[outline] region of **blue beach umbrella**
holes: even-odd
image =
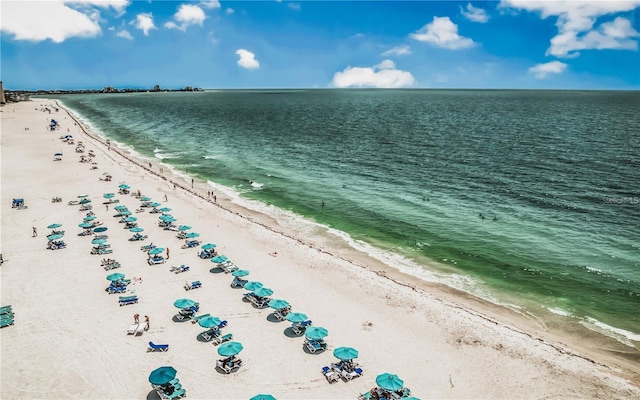
[[[167,366],[163,366],[151,372],[148,379],[151,384],[158,385],[163,385],[169,382],[174,379],[175,379],[177,372],[173,367]]]
[[[140,200],[144,202],[149,201],[151,201],[151,198],[146,196],[145,196],[140,199]]]
[[[102,197],[109,199],[114,197],[116,195],[113,193],[106,193],[102,195],[104,196]]]
[[[52,224],[48,226],[47,225],[47,229],[55,229],[61,227],[62,225],[58,223],[53,223],[55,224]]]
[[[125,210],[120,211],[120,215],[123,216],[127,216],[133,214],[130,211],[125,209]]]
[[[162,253],[165,249],[160,247],[155,247],[157,248],[150,249],[148,253],[153,255]]]
[[[290,322],[294,322],[299,323],[307,320],[309,318],[306,314],[298,312],[292,312],[288,314],[287,314],[285,318]]]
[[[123,205],[118,205],[120,206],[116,206],[113,208],[117,211],[127,210],[127,207]]]
[[[265,297],[269,296],[273,294],[273,290],[268,288],[264,288],[264,287],[257,290],[253,291],[254,295],[258,297]]]
[[[232,272],[232,276],[237,277],[243,277],[249,275],[250,272],[248,270],[244,270],[240,269]]]
[[[236,355],[242,351],[243,347],[243,346],[240,342],[236,342],[232,341],[223,344],[218,347],[218,353],[219,355],[227,357]]]
[[[254,281],[250,282],[249,282],[244,285],[244,289],[254,292],[257,290],[261,289],[263,286],[264,285],[260,282]]]
[[[333,354],[335,357],[339,359],[344,361],[348,361],[357,358],[359,354],[359,352],[355,349],[351,347],[339,347],[335,349],[334,348]]]
[[[167,221],[171,222],[176,220],[173,216],[169,215],[163,215],[158,218],[162,221]]]
[[[195,232],[190,232],[185,235],[186,238],[195,238],[200,236],[200,234]]]
[[[164,212],[168,212],[172,210],[171,208],[167,207],[163,207],[159,209],[159,211]]]
[[[290,307],[290,305],[286,300],[278,299],[272,299],[268,304],[269,307],[278,310],[284,309],[288,307]]]
[[[201,327],[208,328],[216,327],[216,326],[220,325],[221,321],[218,317],[211,316],[207,316],[199,320],[198,323]]]
[[[151,207],[156,207],[161,206],[161,203],[155,202],[151,203],[150,204]]]
[[[258,394],[248,399],[251,400],[275,400],[277,399],[273,396],[269,394]]]
[[[173,303],[176,308],[183,309],[192,307],[196,304],[197,304],[194,300],[183,298],[179,299],[178,299]]]
[[[85,222],[86,223],[82,223],[78,225],[79,227],[84,228],[89,228],[93,227],[93,224]]]
[[[91,243],[97,245],[106,243],[106,240],[104,239],[93,239]]]
[[[132,217],[128,217],[123,220],[126,222],[133,222],[137,221],[138,218],[136,217],[130,216]]]
[[[202,249],[207,250],[213,249],[217,247],[216,244],[210,243],[204,244],[206,245],[201,246]]]
[[[86,204],[91,202],[91,200],[89,199],[85,198],[81,200],[80,199],[79,204]]]
[[[390,391],[396,391],[402,389],[404,386],[404,381],[394,374],[384,373],[377,376],[376,381],[377,385],[381,388]]]
[[[107,227],[98,227],[94,229],[95,230],[93,231],[98,233],[107,231]]]
[[[144,229],[140,227],[134,227],[130,229],[129,228],[130,232],[132,232],[137,233],[145,231],[144,230]]]
[[[61,234],[54,234],[47,236],[47,238],[50,241],[57,240],[63,237],[63,235]]]
[[[119,187],[121,189],[129,189],[130,187],[129,185],[125,184],[120,184]]]
[[[193,228],[190,226],[184,225],[182,225],[177,228],[181,231],[185,231]]]
[[[222,255],[219,255],[211,259],[211,262],[216,263],[221,263],[227,261],[228,259],[227,257]]]
[[[85,217],[84,216],[83,221],[91,221],[96,219],[97,217],[94,215],[90,215],[90,216]]]
[[[121,273],[112,273],[106,277],[107,280],[112,281],[117,281],[121,280],[125,278],[125,275]]]
[[[326,328],[314,326],[312,326],[305,329],[305,336],[309,339],[314,340],[318,340],[322,339],[328,335],[328,331]]]

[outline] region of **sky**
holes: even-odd
[[[28,90],[126,88],[182,88],[188,86],[210,89],[253,88],[437,88],[504,89],[606,89],[640,90],[640,54],[638,48],[640,24],[640,0],[609,1],[555,0],[447,1],[265,1],[65,0],[0,0],[0,78],[6,88]]]

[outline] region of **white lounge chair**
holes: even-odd
[[[129,335],[135,335],[137,329],[140,324],[138,323],[134,323],[128,328],[127,333]]]
[[[135,331],[135,336],[142,335],[145,329],[145,325],[141,323],[139,323]]]

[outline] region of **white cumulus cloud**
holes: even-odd
[[[260,65],[258,61],[255,57],[255,54],[245,49],[239,49],[235,52],[239,57],[237,64],[242,67],[248,69],[258,69]]]
[[[533,75],[538,79],[544,79],[550,74],[559,74],[566,70],[567,64],[563,63],[559,61],[555,60],[547,63],[540,63],[528,69],[528,72]]]
[[[122,38],[126,39],[133,40],[133,38],[131,34],[126,30],[125,31],[124,29],[118,32],[117,32],[116,36]]]
[[[148,36],[150,29],[157,29],[154,24],[153,17],[151,13],[141,13],[136,16],[136,20],[134,25],[137,29],[142,30],[145,36]]]
[[[211,9],[217,9],[221,8],[221,5],[219,1],[217,0],[206,0],[201,2],[201,5],[206,8]]]
[[[235,11],[231,8],[227,8],[226,10],[226,14],[229,15],[233,14],[234,12]]]
[[[424,26],[419,30],[411,34],[410,37],[421,42],[427,42],[438,47],[454,50],[469,48],[475,46],[475,44],[472,39],[460,36],[458,33],[458,26],[451,21],[449,17],[434,17],[432,22]]]
[[[483,9],[474,7],[471,3],[467,3],[466,10],[460,6],[461,13],[464,17],[471,21],[480,23],[484,23],[488,22],[489,18],[488,13]]]
[[[390,56],[395,55],[399,56],[400,55],[406,55],[411,54],[410,48],[407,44],[402,46],[397,46],[382,53],[383,56]]]
[[[178,29],[186,32],[187,27],[191,25],[198,25],[202,26],[203,23],[206,18],[204,11],[197,5],[185,4],[181,4],[178,10],[174,16],[173,15],[175,22],[171,21],[167,22],[164,26],[171,29]]]
[[[394,88],[409,87],[414,85],[415,79],[410,72],[397,69],[395,63],[391,60],[387,59],[372,67],[348,67],[341,71],[335,73],[331,82],[331,86],[338,88],[360,87],[381,88]]]
[[[537,1],[533,0],[502,0],[499,7],[516,9],[540,13],[542,18],[557,17],[558,34],[551,39],[547,55],[552,55],[558,57],[575,57],[579,55],[579,51],[593,49],[617,49],[622,50],[637,49],[637,42],[638,32],[633,28],[629,19],[620,16],[611,21],[602,21],[603,17],[608,15],[631,11],[640,6],[640,0],[600,1],[574,0]],[[600,26],[594,27],[597,21],[601,21]]]
[[[38,42],[46,40],[50,40],[55,43],[60,43],[72,37],[81,37],[86,38],[95,37],[101,34],[99,7],[104,9],[111,8],[121,13],[129,5],[129,0],[107,0],[53,1],[2,1],[0,20],[0,30],[4,34],[11,36],[13,40],[22,40]]]

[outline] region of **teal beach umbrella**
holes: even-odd
[[[99,245],[102,244],[106,243],[106,240],[104,239],[94,239],[90,242],[93,244]]]
[[[335,357],[341,360],[346,361],[354,359],[358,357],[359,353],[357,350],[351,347],[339,347],[335,349],[334,348],[333,354]]]
[[[145,196],[140,199],[143,202],[151,201],[152,199],[149,197]]]
[[[98,227],[94,229],[94,232],[98,232],[98,233],[107,231],[107,227]]]
[[[208,328],[216,327],[216,326],[220,325],[221,321],[218,317],[208,316],[204,318],[203,318],[198,321],[198,323],[201,327]]]
[[[184,225],[182,225],[177,228],[181,231],[185,231],[193,228],[190,226]]]
[[[88,194],[82,194],[77,196],[79,198],[84,198],[88,197]]]
[[[180,299],[178,299],[173,303],[176,308],[178,308],[183,309],[192,307],[197,304],[194,300],[183,298]]]
[[[93,227],[93,224],[89,223],[85,223],[87,222],[83,223],[82,223],[78,225],[79,227],[84,228],[89,228]]]
[[[258,297],[265,297],[269,296],[273,294],[273,290],[268,288],[264,288],[264,287],[257,290],[253,291],[254,295]]]
[[[227,257],[222,255],[219,255],[211,259],[211,262],[216,263],[221,263],[227,261],[228,259]]]
[[[384,373],[377,376],[376,381],[377,385],[381,388],[390,391],[396,391],[402,389],[404,386],[404,381],[394,374]]]
[[[151,372],[148,379],[151,384],[158,385],[164,385],[172,380],[176,377],[177,371],[173,367],[167,366],[163,366]]]
[[[250,272],[248,270],[244,270],[240,269],[232,272],[232,276],[237,277],[244,277],[248,275],[249,275]]]
[[[144,230],[143,228],[139,227],[135,227],[128,230],[131,232],[137,233],[145,231]]]
[[[137,221],[138,218],[133,216],[129,217],[128,217],[123,220],[126,222],[133,222]]]
[[[227,357],[236,355],[242,351],[243,347],[243,346],[240,342],[236,342],[232,341],[223,344],[218,347],[218,354],[222,356],[226,356]]]
[[[248,282],[244,285],[244,289],[254,292],[257,290],[261,289],[264,285],[260,282],[256,281],[250,281],[252,282]]]
[[[106,193],[102,195],[104,196],[102,197],[109,199],[114,197],[116,195],[113,193]]]
[[[216,244],[210,243],[204,244],[206,245],[201,246],[202,249],[207,250],[213,249],[217,247]]]
[[[171,208],[167,207],[163,207],[159,209],[159,211],[164,212],[168,212],[172,210]]]
[[[112,273],[106,277],[107,280],[112,281],[117,281],[121,280],[125,278],[125,275],[121,273]]]
[[[309,339],[314,340],[318,340],[322,339],[328,335],[328,330],[325,328],[321,327],[311,326],[312,327],[308,327],[305,331],[305,336]]]
[[[290,305],[286,300],[278,299],[273,299],[269,301],[268,306],[271,308],[278,310],[284,309],[288,307],[290,307]]]
[[[57,240],[63,237],[63,235],[61,234],[54,234],[47,236],[47,238],[50,241]]]
[[[248,399],[251,400],[275,400],[277,399],[273,396],[269,394],[258,394]]]
[[[290,322],[294,322],[299,323],[307,320],[308,316],[306,314],[298,312],[292,312],[286,315],[286,319]]]
[[[187,238],[196,238],[200,236],[200,234],[195,232],[190,232],[192,233],[188,233],[184,236]]]
[[[162,253],[162,252],[166,250],[163,248],[158,247],[151,249],[148,253],[153,255]]]
[[[95,215],[91,215],[89,216],[88,216],[84,218],[83,217],[83,221],[91,221],[96,219],[97,217]]]
[[[91,200],[89,199],[85,198],[81,200],[80,199],[79,204],[86,204],[91,202]]]
[[[48,226],[47,225],[47,229],[55,229],[61,227],[62,225],[58,223],[53,223],[55,224],[52,224]]]

